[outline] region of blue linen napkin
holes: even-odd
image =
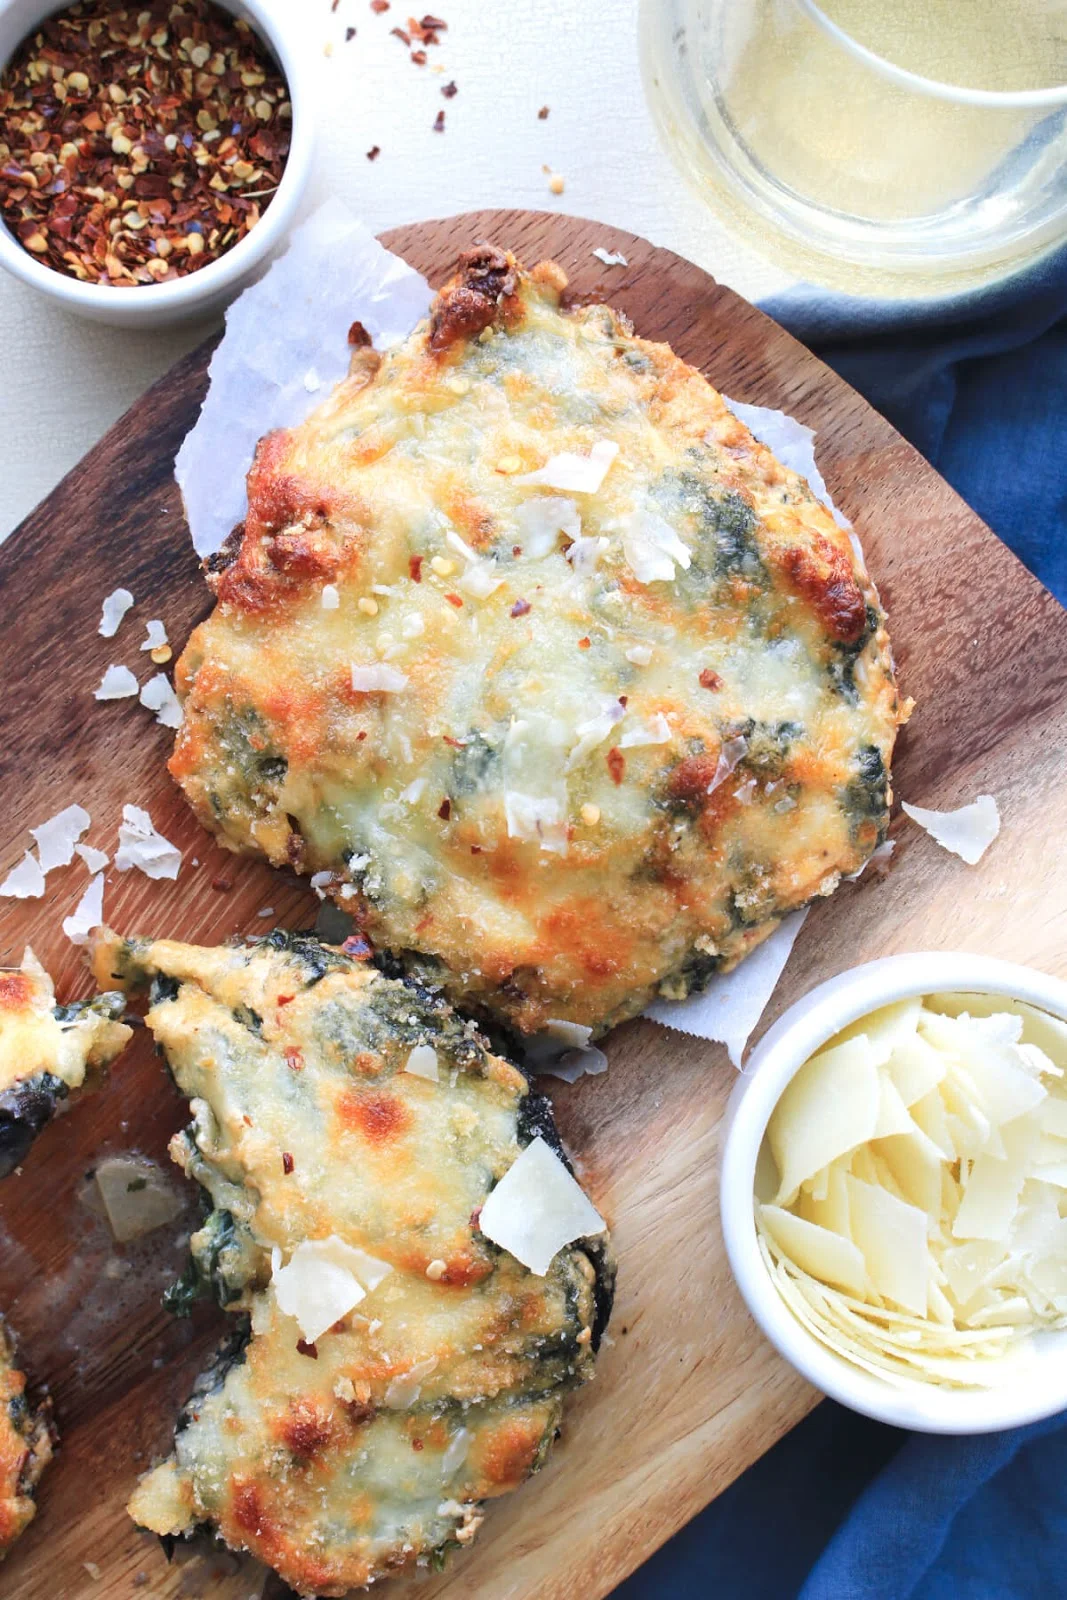
[[[827,1400],[617,1590],[613,1600],[681,1600],[714,1595],[717,1600],[1049,1600],[1067,1593],[1067,1413],[1028,1428],[969,1438],[910,1435],[858,1417]],[[868,301],[799,287],[762,307],[854,386],[914,444],[1063,604],[1067,604],[1067,253],[1065,249],[998,287],[934,304]]]

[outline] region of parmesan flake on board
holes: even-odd
[[[126,613],[134,604],[134,596],[128,589],[119,587],[106,596],[102,604],[102,612],[98,632],[102,637],[109,638],[114,637]]]
[[[976,865],[1000,832],[1000,812],[993,796],[983,793],[972,803],[950,811],[940,811],[914,806],[902,801],[902,810],[940,845],[947,850],[959,856],[969,865]]]
[[[45,892],[45,876],[36,857],[31,852],[26,851],[21,861],[11,869],[0,885],[0,896],[23,899],[28,898],[40,898]]]
[[[137,868],[151,879],[176,879],[181,865],[181,852],[157,831],[148,812],[141,808],[128,804],[123,806],[123,819],[118,832],[119,845],[115,855],[115,865],[119,872]]]
[[[173,686],[165,673],[159,672],[149,679],[141,689],[139,698],[142,705],[156,714],[156,721],[164,726],[174,729],[181,727],[183,720],[183,711]]]
[[[138,695],[138,685],[136,677],[128,667],[118,664],[111,664],[106,669],[99,685],[94,691],[94,698],[100,701],[104,701],[132,697]]]
[[[161,619],[152,619],[146,623],[146,637],[139,647],[142,652],[149,652],[166,646],[169,642],[165,626]]]
[[[104,879],[102,870],[92,878],[71,915],[64,918],[62,925],[63,932],[72,943],[81,946],[87,945],[93,930],[101,926],[103,922],[103,899]]]
[[[82,806],[75,804],[63,809],[38,826],[29,830],[37,845],[38,860],[42,872],[46,874],[55,868],[70,864],[74,857],[75,850],[82,836],[89,828],[91,821],[90,815]]]

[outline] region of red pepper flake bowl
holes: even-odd
[[[88,261],[89,275],[102,274],[103,282],[80,278],[73,247],[88,251],[98,221],[80,208],[71,226],[69,201],[57,206],[58,231],[76,230],[68,271],[45,263],[57,248],[49,226],[36,238],[33,218],[40,214],[31,191],[23,199],[20,217],[12,214],[12,172],[0,178],[5,203],[0,209],[0,265],[62,307],[90,319],[118,326],[146,328],[217,313],[251,279],[282,241],[292,223],[309,175],[313,145],[312,100],[301,43],[299,10],[294,8],[291,22],[280,17],[289,7],[275,7],[266,0],[212,0],[212,9],[246,23],[287,88],[291,114],[288,154],[270,161],[270,141],[257,138],[250,153],[259,156],[270,175],[264,184],[234,186],[224,233],[233,233],[233,241],[219,246],[213,260],[202,222],[185,218],[193,193],[189,186],[165,197],[172,203],[159,209],[175,223],[172,229],[160,228],[150,205],[144,233],[163,237],[142,253],[135,246],[115,252],[114,278],[106,262]],[[119,196],[118,214],[123,213],[123,201],[160,188],[155,172],[168,162],[156,162],[126,133],[126,106],[146,103],[142,85],[136,82],[128,103],[122,84],[107,87],[107,98],[116,106],[113,119],[90,74],[95,56],[50,69],[45,62],[31,65],[30,74],[58,71],[68,106],[81,106],[96,125],[93,157],[114,155],[116,176],[103,184],[77,185]],[[50,0],[0,0],[0,65],[15,67],[24,57],[21,47],[47,23],[60,21],[73,7]],[[204,149],[181,142],[198,157],[193,170],[206,171],[219,178],[213,186],[209,178],[202,198],[227,203],[224,172],[218,172],[218,146],[233,143],[225,158],[230,165],[248,159],[239,124],[220,128],[209,110],[201,110],[197,126],[207,137]],[[23,171],[48,176],[49,194],[64,198],[65,160],[76,154],[73,145],[52,149],[56,139],[45,127],[39,132],[26,131]],[[116,0],[106,9],[136,17],[150,12],[162,50],[172,57],[171,39],[164,39],[169,14],[175,7],[202,12],[206,0],[142,0]],[[214,63],[222,85],[244,88],[242,74]],[[153,261],[153,281],[136,281],[136,265]],[[200,48],[190,61],[197,75],[212,71],[212,60],[200,61]],[[257,200],[258,219],[249,227],[249,198]],[[263,107],[266,128],[276,126],[279,117]],[[103,200],[109,219],[117,214],[112,200]],[[87,0],[87,12],[100,12],[99,0]],[[0,128],[0,145],[15,150]],[[120,264],[135,268],[118,279]],[[173,271],[176,248],[183,271]],[[174,114],[173,95],[163,114]],[[204,241],[199,248],[191,240],[194,232]],[[248,76],[263,82],[260,72],[253,70]],[[262,92],[271,96],[270,76]],[[14,184],[15,206],[22,185]],[[260,187],[270,188],[269,197],[258,193]],[[124,226],[123,238],[136,237]]]

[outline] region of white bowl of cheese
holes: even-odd
[[[788,1011],[762,1040],[733,1092],[727,1113],[720,1190],[722,1228],[733,1273],[755,1321],[783,1356],[816,1387],[851,1408],[894,1425],[928,1432],[977,1433],[1021,1425],[1067,1408],[1067,983],[1033,969],[971,954],[923,953],[889,957],[846,972],[816,988]]]

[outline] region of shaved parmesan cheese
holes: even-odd
[[[561,534],[571,541],[581,538],[581,519],[577,503],[569,498],[553,496],[539,496],[528,500],[519,506],[516,514],[523,555],[533,558],[543,557],[554,550]]]
[[[21,862],[9,872],[0,885],[0,896],[11,897],[20,899],[41,897],[45,889],[45,876],[36,857],[26,850]]]
[[[273,1270],[271,1284],[278,1305],[284,1314],[295,1318],[306,1341],[314,1344],[336,1323],[365,1298],[393,1268],[331,1234],[327,1239],[301,1242],[294,1250],[287,1264],[282,1267],[280,1251],[275,1250],[272,1257]]]
[[[398,692],[406,688],[409,680],[407,676],[387,664],[379,663],[373,665],[351,666],[352,689],[359,692]]]
[[[423,1043],[415,1046],[411,1051],[404,1068],[406,1072],[430,1081],[439,1081],[438,1059],[436,1050],[429,1044]]]
[[[442,1481],[446,1482],[454,1476],[467,1459],[473,1434],[464,1427],[460,1427],[450,1440],[441,1461],[441,1471]]]
[[[407,1410],[419,1399],[423,1380],[431,1375],[438,1365],[438,1357],[429,1356],[413,1364],[407,1371],[391,1380],[384,1391],[383,1402],[386,1407],[394,1409]]]
[[[110,857],[106,852],[92,846],[78,843],[75,847],[75,852],[84,862],[90,873],[97,873],[109,864]]]
[[[578,741],[572,749],[566,761],[564,770],[569,773],[582,763],[589,753],[606,739],[625,716],[625,708],[616,697],[607,697],[602,701],[601,708],[595,716],[577,725],[576,730]]]
[[[780,1176],[777,1204],[790,1204],[802,1183],[843,1154],[868,1141],[874,1134],[880,1102],[878,1074],[867,1058],[865,1037],[861,1036],[813,1057],[787,1086],[768,1123],[768,1139]]]
[[[539,469],[533,472],[516,476],[512,481],[518,485],[538,485],[558,490],[564,493],[596,493],[600,488],[606,475],[619,451],[617,442],[602,439],[593,445],[587,457],[566,451],[553,456]]]
[[[146,627],[146,638],[140,647],[142,652],[161,648],[167,645],[169,641],[164,623],[158,619],[154,619],[147,622]]]
[[[576,1049],[566,1050],[560,1055],[552,1057],[535,1069],[539,1075],[550,1075],[568,1083],[573,1083],[585,1075],[600,1075],[608,1070],[608,1057],[597,1046],[587,1045]]]
[[[176,729],[183,724],[183,712],[175,691],[166,674],[160,672],[147,681],[140,692],[140,703],[148,709],[157,713],[156,721],[164,726]]]
[[[89,828],[91,821],[89,813],[78,804],[66,807],[37,827],[29,830],[37,845],[38,862],[42,873],[46,874],[55,868],[69,864],[73,859],[76,846],[82,835]]]
[[[636,665],[643,666],[650,664],[653,653],[650,647],[642,645],[628,647],[625,652],[626,659]]]
[[[340,596],[338,588],[332,584],[325,584],[320,593],[320,605],[323,610],[335,610],[339,608],[340,602]]]
[[[105,597],[102,606],[102,613],[98,631],[100,635],[106,638],[114,637],[125,614],[134,604],[134,595],[126,588],[117,588]]]
[[[628,260],[621,252],[611,252],[602,247],[595,247],[591,253],[606,266],[628,266]]]
[[[566,855],[568,845],[566,823],[559,800],[553,797],[535,797],[512,790],[504,790],[504,802],[508,836],[537,844],[545,851]]]
[[[426,788],[428,779],[420,776],[402,790],[398,798],[404,803],[414,805],[418,802]]]
[[[672,736],[671,729],[663,713],[657,713],[647,725],[640,723],[626,731],[619,740],[620,748],[626,748],[668,743]]]
[[[106,670],[99,685],[94,691],[94,697],[99,701],[103,701],[136,696],[138,692],[138,684],[135,676],[126,666],[112,664]]]
[[[581,576],[588,576],[594,571],[600,559],[610,546],[610,540],[604,536],[587,537],[583,536],[575,539],[566,553],[566,557],[571,563],[575,573]]]
[[[115,856],[115,865],[119,872],[137,868],[151,879],[176,879],[181,863],[181,852],[156,831],[148,812],[133,805],[125,805],[123,809],[123,821],[119,828],[119,846]]]
[[[716,767],[707,791],[710,795],[735,769],[747,752],[749,742],[742,734],[725,740],[721,747]]]
[[[504,578],[497,573],[494,562],[487,560],[479,560],[470,565],[458,581],[458,587],[475,599],[485,599],[503,584]]]
[[[995,799],[989,795],[980,795],[975,802],[952,811],[937,811],[902,803],[903,811],[947,850],[958,855],[968,864],[976,865],[1000,832],[1000,817]]]
[[[927,1310],[929,1268],[926,1214],[919,1208],[898,1200],[883,1189],[850,1176],[848,1182],[852,1237],[862,1253],[872,1285],[877,1293],[919,1316]]]
[[[890,1005],[848,1026],[797,1074],[773,1113],[757,1172],[756,1194],[761,1198],[775,1187],[764,1163],[773,1158],[781,1175],[777,1205],[756,1205],[757,1230],[768,1270],[792,1311],[816,1337],[867,1371],[957,1385],[993,1382],[989,1365],[1004,1362],[1035,1327],[1067,1327],[1067,1025],[1036,1008],[996,996],[937,995]],[[871,1135],[819,1164],[821,1140],[828,1152],[843,1143],[841,1089],[855,1097],[872,1075],[877,1093]],[[862,1256],[866,1281],[857,1278],[852,1248]],[[824,1075],[817,1098],[810,1090],[815,1069]]]
[[[103,924],[103,873],[99,872],[92,879],[78,903],[73,913],[64,919],[62,924],[63,932],[73,944],[82,945],[88,944],[91,933]]]
[[[479,1226],[483,1235],[511,1254],[537,1276],[545,1276],[557,1252],[577,1239],[597,1236],[606,1231],[606,1225],[571,1174],[539,1135],[524,1149],[487,1198],[480,1213]]]
[[[656,511],[645,508],[632,513],[623,531],[622,543],[624,556],[634,575],[640,583],[674,580],[676,565],[686,571],[691,565],[691,553],[670,524]]]
[[[154,1163],[142,1157],[131,1155],[107,1156],[97,1164],[93,1175],[114,1239],[120,1243],[127,1243],[151,1232],[176,1218],[183,1210],[183,1200],[166,1177]]]

